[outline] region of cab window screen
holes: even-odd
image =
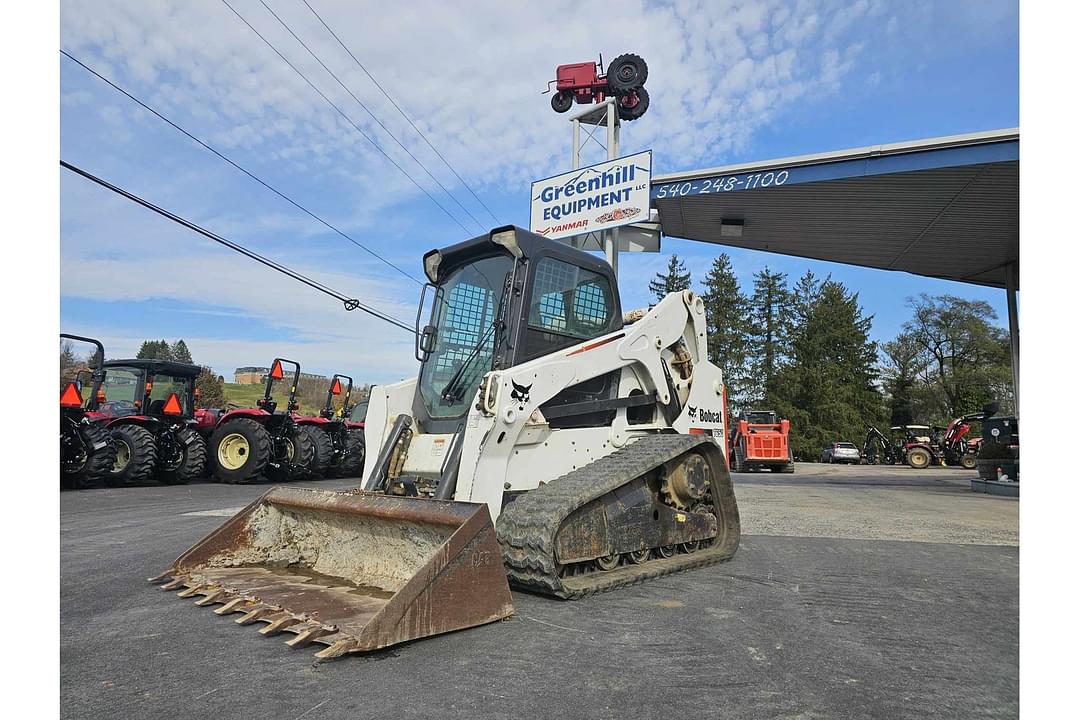
[[[609,327],[613,306],[610,286],[606,278],[590,271],[553,258],[544,258],[537,265],[529,314],[529,326],[533,329],[565,335],[580,339],[588,339],[604,333]]]

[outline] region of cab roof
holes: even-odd
[[[197,377],[201,372],[202,368],[197,365],[158,359],[122,359],[118,360],[109,360],[103,363],[104,369],[124,367],[129,367],[154,373],[170,374],[182,377]]]

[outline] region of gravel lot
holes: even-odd
[[[266,487],[206,484],[67,492],[61,494],[61,705],[63,718],[219,717],[224,718],[385,718],[389,717],[562,718],[692,717],[697,718],[919,718],[1016,717],[1018,710],[1018,500],[971,493],[963,470],[799,465],[796,475],[735,475],[745,536],[734,561],[570,603],[515,591],[516,616],[504,622],[398,646],[385,652],[314,664],[311,650],[294,650],[144,582]],[[298,484],[332,488],[356,484],[338,480]]]

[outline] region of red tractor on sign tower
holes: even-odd
[[[364,462],[364,448],[363,423],[351,421],[353,409],[351,401],[353,382],[351,377],[335,373],[330,381],[325,404],[318,417],[304,417],[297,419],[297,424],[308,431],[314,443],[314,456],[311,466],[311,472],[313,476],[356,477],[361,474]],[[342,395],[342,380],[347,381],[340,411],[334,409],[334,398]]]
[[[618,113],[621,120],[630,121],[641,117],[649,107],[649,94],[643,86],[648,76],[648,66],[642,58],[634,54],[624,54],[615,58],[608,67],[607,74],[602,74],[603,68],[602,55],[599,63],[587,62],[557,66],[556,79],[548,82],[548,88],[544,93],[551,92],[552,83],[556,84],[556,91],[551,100],[552,109],[560,113],[568,111],[573,104],[601,103],[608,97],[615,97],[618,101]]]

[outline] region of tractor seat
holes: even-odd
[[[151,402],[148,407],[147,413],[152,415],[157,414],[164,414],[164,408],[166,401],[163,399],[159,399]]]

